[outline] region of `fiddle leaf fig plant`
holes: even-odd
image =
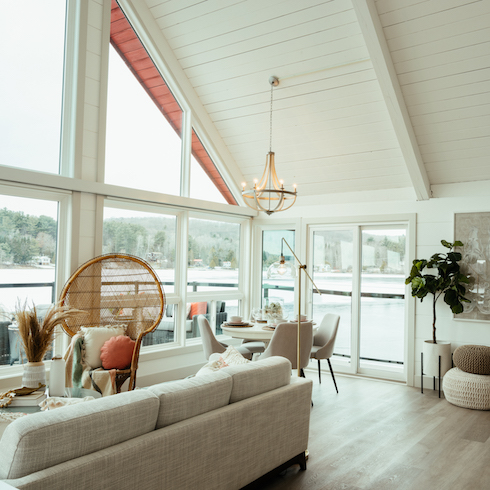
[[[459,262],[462,257],[461,253],[454,251],[454,247],[464,247],[463,243],[459,240],[452,243],[442,240],[440,243],[450,251],[446,254],[436,253],[428,260],[414,259],[410,275],[404,282],[411,285],[411,293],[413,297],[417,297],[422,301],[428,294],[432,294],[433,324],[433,341],[436,345],[436,304],[441,295],[444,295],[444,302],[449,305],[454,314],[462,313],[464,308],[463,303],[465,302],[470,303],[469,299],[465,298],[466,290],[466,286],[469,282],[469,277],[461,273]],[[426,269],[433,269],[424,274],[422,272]]]

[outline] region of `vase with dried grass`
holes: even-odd
[[[40,323],[35,305],[28,309],[26,303],[22,308],[17,306],[14,317],[17,323],[19,335],[27,358],[27,362],[24,366],[24,370],[22,382],[24,387],[44,389],[46,385],[46,377],[45,366],[43,360],[51,345],[54,339],[56,327],[64,321],[84,313],[79,310],[63,306],[53,305],[47,312]]]

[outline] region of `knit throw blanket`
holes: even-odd
[[[113,395],[117,392],[115,380],[116,374],[116,370],[104,370],[103,368],[93,369],[84,362],[84,354],[83,335],[79,333],[74,336],[65,354],[64,358],[66,363],[65,380],[66,387],[91,389],[97,391],[103,396]]]

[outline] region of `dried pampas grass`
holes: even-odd
[[[15,312],[15,317],[18,323],[19,334],[23,345],[28,362],[41,362],[49,349],[54,337],[56,326],[61,324],[64,321],[85,313],[84,311],[64,306],[59,306],[55,305],[48,310],[42,323],[39,322],[35,306],[29,309],[25,303],[22,308],[18,305]]]

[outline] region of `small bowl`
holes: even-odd
[[[303,322],[307,320],[307,319],[306,315],[300,315],[300,321]],[[298,319],[298,315],[295,316],[295,321],[299,320]]]
[[[242,317],[240,316],[231,316],[229,322],[232,323],[241,323],[242,321]]]

